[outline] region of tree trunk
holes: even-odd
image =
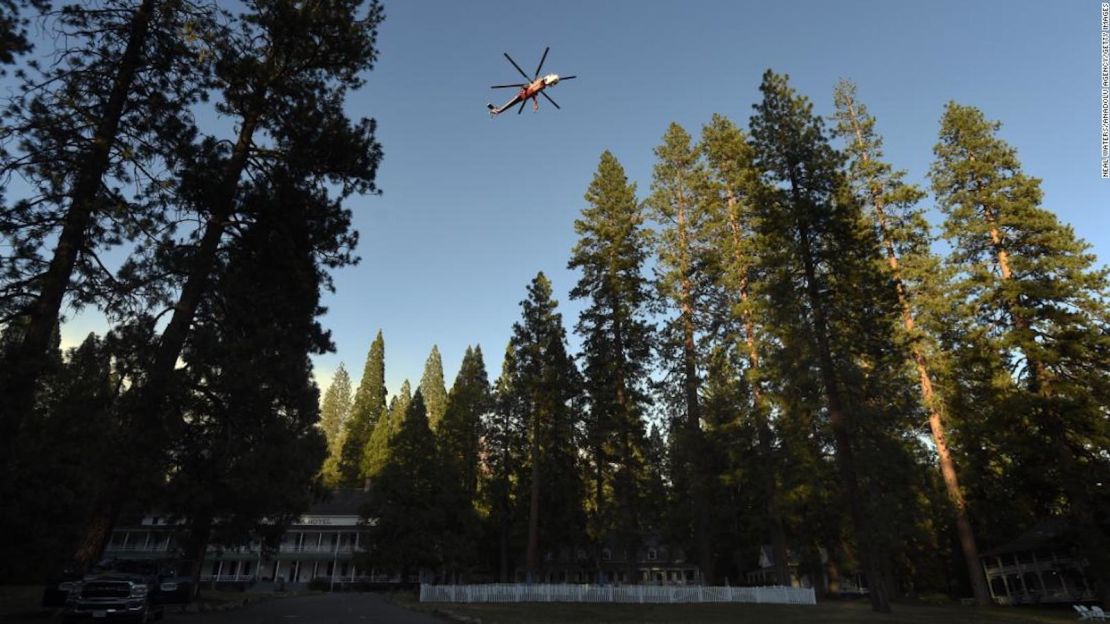
[[[87,245],[87,231],[92,221],[94,209],[100,198],[100,190],[135,75],[142,62],[141,53],[149,33],[150,22],[157,0],[143,0],[131,19],[127,45],[119,64],[109,97],[69,197],[70,201],[48,270],[41,278],[41,290],[27,311],[27,324],[3,377],[4,417],[0,436],[9,444],[14,443],[22,421],[33,408],[35,388],[49,358],[47,354],[54,331],[58,324],[60,310],[79,254]]]
[[[781,585],[789,586],[788,552],[783,518],[779,510],[777,482],[777,463],[773,454],[772,433],[768,417],[769,409],[762,391],[762,381],[759,377],[760,365],[754,318],[747,305],[749,300],[749,284],[748,275],[749,265],[742,256],[741,248],[742,238],[741,225],[737,214],[738,200],[730,193],[728,199],[728,216],[733,245],[735,269],[740,276],[739,297],[743,312],[743,322],[745,330],[745,343],[751,380],[752,395],[756,418],[758,443],[764,466],[764,482],[767,518],[772,540],[772,555],[774,559],[776,577]]]
[[[966,503],[948,444],[939,403],[935,395],[921,341],[914,338],[914,320],[908,294],[901,276],[898,256],[886,224],[885,203],[878,181],[867,180],[881,239],[887,254],[887,259],[906,331],[912,342],[912,356],[918,373],[922,402],[929,414],[929,425],[937,451],[939,464],[949,501],[951,505],[963,556],[977,606],[991,606],[991,597],[979,560],[976,541],[967,512]],[[853,105],[849,103],[848,110],[859,147],[865,146],[860,124]],[[865,163],[870,162],[870,154],[864,150],[862,157]]]
[[[190,576],[193,581],[189,600],[199,597],[200,583],[200,578],[211,534],[212,524],[212,518],[210,514],[195,518],[189,530],[188,545],[188,554],[190,566]]]
[[[528,532],[526,555],[527,581],[530,583],[534,582],[539,565],[539,544],[540,480],[540,449],[539,438],[540,434],[539,415],[533,412],[533,427],[531,447],[531,473]]]
[[[245,114],[235,148],[225,170],[221,187],[184,285],[174,308],[173,314],[162,335],[148,382],[142,390],[148,410],[158,406],[168,390],[168,383],[182,350],[197,309],[206,289],[224,231],[232,212],[239,185],[239,181],[246,164],[254,134],[261,115],[260,108],[265,96],[260,92],[253,99],[255,106]],[[151,413],[156,417],[161,416],[161,409]]]
[[[679,197],[677,203],[677,223],[678,227],[681,281],[680,288],[680,310],[683,339],[683,359],[684,389],[686,408],[686,436],[685,461],[691,488],[694,538],[699,564],[705,584],[711,584],[715,574],[712,547],[710,542],[708,493],[702,475],[700,414],[698,392],[697,361],[693,299],[693,288],[689,274],[689,248],[686,218],[686,198]]]
[[[824,387],[829,421],[836,445],[836,460],[855,533],[857,542],[864,555],[864,569],[870,584],[869,596],[874,612],[890,612],[889,597],[886,592],[881,564],[871,532],[862,496],[847,415],[844,406],[831,352],[826,308],[816,280],[816,269],[808,224],[799,208],[801,202],[796,181],[791,173],[791,190],[793,197],[799,240],[799,251],[802,256],[806,290],[813,316],[813,332],[818,352],[819,374]]]
[[[118,519],[122,505],[121,499],[112,489],[106,489],[97,495],[97,501],[92,510],[81,539],[75,551],[73,559],[77,564],[79,569],[86,572],[99,562],[103,553],[111,538],[112,531]]]
[[[505,517],[502,521],[499,533],[499,578],[502,583],[506,583],[511,582],[509,568],[509,529],[507,519],[508,511],[506,507],[505,512]]]

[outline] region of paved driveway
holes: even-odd
[[[314,595],[269,600],[243,608],[220,612],[192,614],[175,613],[175,608],[168,606],[164,622],[175,624],[228,624],[232,623],[251,624],[370,624],[378,623],[415,624],[443,624],[444,620],[415,612],[390,604],[380,594],[351,592]]]

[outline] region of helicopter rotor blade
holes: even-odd
[[[556,107],[556,109],[561,109],[561,107],[549,96],[544,92],[542,91],[541,90],[540,94],[547,99],[550,103]]]
[[[493,89],[506,88],[518,88],[526,86],[526,83],[520,83],[516,84],[512,84],[496,85],[489,87]]]
[[[537,67],[533,80],[534,80],[538,77],[550,48],[545,46],[545,50]]]
[[[576,78],[576,75],[572,75],[570,76],[560,76],[559,79],[561,81],[568,80]]]
[[[521,114],[527,102],[527,99],[523,99],[521,102],[520,106],[518,109],[518,115]]]
[[[531,80],[523,70],[515,62],[508,54],[509,53],[504,53],[504,55],[508,61],[512,64],[525,79],[531,81]]]

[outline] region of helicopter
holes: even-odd
[[[533,110],[538,112],[539,104],[536,95],[541,95],[557,108],[561,108],[544,90],[557,84],[562,80],[569,80],[577,77],[573,75],[561,77],[556,74],[548,74],[540,77],[540,72],[550,48],[546,47],[534,75],[530,78],[508,54],[504,53],[506,58],[528,82],[492,86],[493,89],[508,88],[520,88],[519,92],[510,100],[499,108],[491,104],[486,105],[492,118],[519,103],[518,115],[522,112],[527,101],[531,98],[533,105]]]

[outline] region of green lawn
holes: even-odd
[[[398,594],[393,599],[400,605],[424,612],[448,611],[454,614],[480,618],[482,624],[588,624],[603,623],[760,624],[868,623],[883,624],[922,624],[931,623],[954,624],[1022,624],[1071,622],[1076,620],[1075,614],[1068,609],[978,608],[958,606],[928,606],[896,604],[891,614],[874,614],[866,602],[829,602],[811,606],[736,604],[647,604],[643,605],[546,603],[514,604],[421,604],[413,594]]]

